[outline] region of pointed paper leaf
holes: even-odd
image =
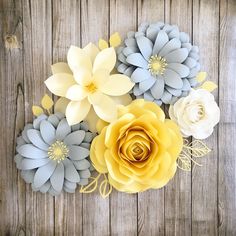
[[[106,48],[108,48],[109,45],[108,45],[107,41],[103,40],[105,39],[100,39],[98,43],[98,46],[100,50],[102,50]]]
[[[205,81],[207,74],[206,72],[199,72],[196,77],[197,82],[201,83],[201,82]]]
[[[81,187],[80,192],[81,193],[90,193],[94,192],[97,188],[99,177],[100,179],[101,174],[98,174],[98,176],[94,178],[94,177],[89,178],[93,180],[88,184],[89,185],[83,186]]]
[[[184,155],[181,153],[178,158],[177,160],[177,164],[178,168],[179,168],[185,171],[191,171],[191,159],[186,155]]]
[[[115,33],[111,35],[109,40],[110,44],[110,46],[115,47],[119,46],[121,43],[121,38],[118,32]]]
[[[207,81],[203,83],[200,87],[202,89],[204,89],[210,92],[214,91],[217,87],[217,86],[214,82],[210,81]]]
[[[206,144],[199,140],[195,140],[188,145],[190,145],[191,153],[192,156],[198,158],[198,157],[202,157],[208,154],[211,150]]]
[[[53,100],[50,98],[48,94],[45,94],[42,99],[41,102],[42,107],[47,110],[51,109],[54,104]]]
[[[32,106],[32,111],[33,115],[38,117],[39,116],[44,113],[42,108],[39,106]]]
[[[112,187],[109,182],[105,174],[105,178],[101,183],[99,187],[99,192],[100,194],[104,199],[109,196],[112,191]]]

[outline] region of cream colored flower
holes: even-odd
[[[219,122],[220,116],[220,111],[218,106],[214,99],[214,97],[211,93],[206,90],[202,89],[198,89],[196,90],[192,90],[189,95],[178,100],[174,105],[169,107],[169,114],[172,120],[173,120],[178,124],[180,128],[182,133],[185,137],[192,136],[197,139],[204,139],[208,137],[212,134],[214,126]]]
[[[116,54],[114,48],[107,48],[101,51],[93,44],[91,43],[82,49],[74,46],[70,47],[67,57],[68,65],[64,63],[58,63],[52,66],[53,75],[44,82],[51,92],[58,96],[64,97],[70,100],[66,109],[66,116],[69,124],[72,125],[76,124],[85,119],[92,107],[97,115],[104,121],[111,122],[117,118],[117,105],[112,96],[121,96],[129,92],[134,85],[127,76],[119,74],[110,74],[114,67],[116,62]]]

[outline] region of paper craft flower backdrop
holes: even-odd
[[[159,22],[155,24],[141,24],[137,32],[129,32],[124,42],[124,46],[117,48],[121,43],[121,39],[118,33],[113,34],[107,43],[103,38],[99,40],[98,47],[91,43],[82,49],[71,45],[67,55],[67,63],[61,62],[52,65],[53,75],[44,82],[52,93],[61,97],[55,103],[48,95],[44,96],[41,102],[42,107],[38,106],[32,106],[33,114],[38,117],[30,124],[26,125],[17,142],[15,161],[25,181],[32,184],[33,190],[58,195],[63,189],[67,192],[75,192],[77,184],[82,185],[80,193],[90,193],[98,189],[102,197],[107,197],[111,192],[113,187],[118,190],[129,193],[144,191],[151,188],[157,189],[166,185],[174,175],[178,167],[183,170],[190,171],[193,163],[199,165],[196,159],[205,156],[211,150],[200,140],[189,141],[183,137],[191,136],[198,139],[204,139],[212,134],[214,126],[219,122],[220,112],[211,92],[217,87],[212,81],[206,81],[206,72],[200,72],[198,48],[190,43],[188,34],[179,31],[178,27]],[[169,109],[170,119],[166,119],[164,112],[160,107],[161,103],[172,104]],[[91,175],[93,168],[99,173]],[[121,74],[117,74],[115,64],[118,70]],[[51,110],[55,110],[55,114],[51,114]],[[93,134],[94,130],[98,135]],[[136,99],[132,101],[135,95]]]

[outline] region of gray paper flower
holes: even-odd
[[[121,73],[130,76],[135,85],[132,92],[138,98],[143,98],[147,100],[153,101],[160,105],[163,103],[168,104],[174,103],[179,97],[187,95],[191,88],[196,86],[197,82],[195,78],[200,68],[198,51],[198,47],[191,44],[189,37],[186,33],[180,32],[177,26],[159,22],[155,24],[141,24],[137,32],[129,32],[124,42],[124,46],[117,49],[118,59],[117,70]]]
[[[26,182],[32,184],[32,189],[35,191],[39,191],[44,193],[48,192],[53,195],[58,195],[63,190],[71,193],[75,192],[77,185],[87,185],[90,176],[91,164],[89,157],[90,144],[95,135],[88,131],[88,125],[84,122],[70,127],[64,115],[60,113],[57,113],[49,116],[41,115],[33,121],[33,124],[28,124],[25,126],[21,136],[17,138],[17,143],[15,161],[19,170],[21,170],[21,175]]]

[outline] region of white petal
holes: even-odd
[[[93,63],[96,57],[99,52],[99,50],[95,44],[91,43],[89,43],[89,44],[85,46],[82,50],[86,52],[86,54],[90,56],[90,59],[92,63]]]
[[[30,129],[27,131],[27,135],[32,144],[33,144],[37,147],[43,150],[48,151],[49,145],[44,142],[42,138],[42,136],[41,136],[39,131],[34,129]]]
[[[92,63],[89,55],[84,51],[82,49],[75,46],[71,46],[68,51],[67,58],[68,64],[72,71],[75,72],[75,71],[81,69],[79,68],[84,68],[90,71],[92,70]]]
[[[27,144],[20,146],[17,150],[19,154],[25,157],[33,159],[39,159],[48,157],[48,156],[47,152],[40,149],[36,147],[31,144]]]
[[[63,73],[72,74],[72,72],[67,63],[61,62],[57,62],[59,63],[56,63],[52,65],[51,64],[51,69],[53,74],[59,73]]]
[[[82,144],[80,143],[84,140],[85,136],[85,131],[81,130],[77,130],[79,131],[76,131],[70,134],[65,138],[63,142],[68,145],[73,145],[73,144],[77,145]]]
[[[57,128],[56,133],[56,139],[59,140],[63,140],[70,132],[71,134],[71,128],[68,124],[67,120],[65,118],[61,120]]]
[[[84,99],[88,94],[88,92],[81,86],[77,84],[72,86],[67,90],[66,97],[67,98],[73,101],[80,101]]]
[[[93,73],[100,69],[105,69],[109,71],[110,72],[112,71],[115,65],[116,61],[116,55],[115,51],[113,47],[109,48],[107,48],[99,52],[96,57],[94,61],[93,69]]]
[[[51,160],[49,163],[39,168],[38,169],[35,174],[34,181],[34,183],[33,181],[35,187],[38,188],[39,188],[50,178],[54,171],[57,165],[57,162]]]
[[[109,79],[101,86],[99,88],[102,92],[108,95],[115,96],[119,96],[123,95],[127,93],[133,88],[134,84],[135,83],[131,82],[130,78],[124,75],[120,74],[113,74],[115,75],[111,75]]]
[[[45,83],[48,89],[54,94],[58,96],[62,96],[65,97],[66,95],[67,90],[73,85],[77,83],[75,81],[73,75],[64,73],[59,73],[53,75],[46,80]]]
[[[50,145],[55,141],[55,129],[53,125],[49,122],[45,120],[43,120],[40,125],[40,132],[42,137],[44,141]]]
[[[21,163],[21,169],[24,170],[28,170],[40,167],[46,165],[50,160],[49,158],[37,159],[32,159],[24,158]]]
[[[91,105],[88,101],[89,100],[85,99],[81,101],[71,101],[68,105],[66,111],[66,117],[69,125],[74,125],[82,121],[87,115],[90,109]]]
[[[51,181],[52,186],[57,192],[61,192],[63,186],[64,178],[64,166],[62,162],[60,163],[58,163],[57,166],[52,175],[50,178],[50,183]]]
[[[75,160],[81,160],[89,156],[89,150],[85,148],[78,146],[73,145],[69,146],[69,155],[70,159]]]
[[[69,180],[67,181],[75,182],[75,183],[80,181],[80,177],[72,162],[70,160],[66,159],[63,161],[65,168],[65,179]]]

